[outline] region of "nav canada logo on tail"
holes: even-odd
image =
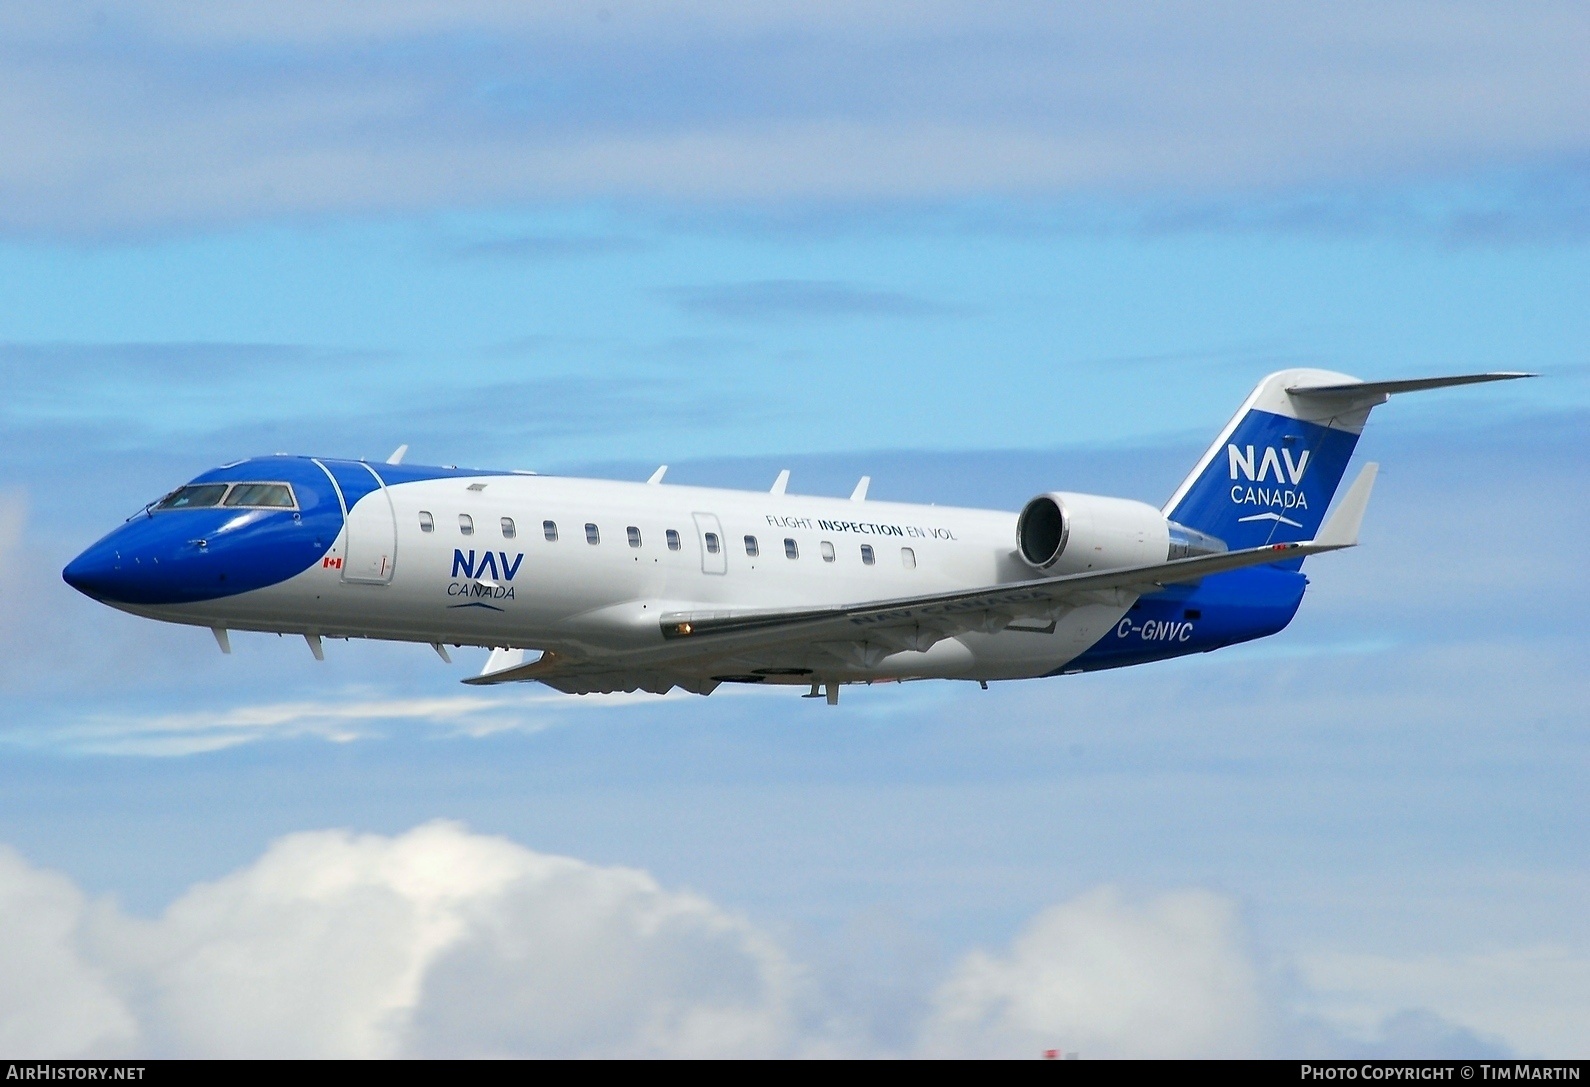
[[[1231,488],[1230,497],[1233,504],[1277,507],[1287,510],[1307,510],[1308,506],[1306,495],[1299,486],[1309,464],[1310,451],[1304,448],[1295,459],[1291,448],[1266,446],[1261,455],[1252,444],[1240,448],[1234,444],[1227,444],[1230,480],[1236,481]],[[1275,520],[1297,527],[1302,527],[1299,523],[1272,512],[1240,518],[1240,521]]]
[[[1255,470],[1256,451],[1254,445],[1246,445],[1245,452],[1233,444],[1228,444],[1228,454],[1231,480],[1237,480],[1240,474],[1249,481],[1263,482],[1272,476],[1277,483],[1299,484],[1307,468],[1310,452],[1305,448],[1294,463],[1291,449],[1283,448],[1278,451],[1274,446],[1267,446],[1258,461],[1257,474]],[[1282,472],[1283,462],[1285,467],[1285,477]]]

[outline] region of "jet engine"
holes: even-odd
[[[1027,564],[1050,576],[1165,562],[1171,550],[1171,526],[1158,509],[1141,502],[1100,496],[1055,492],[1036,496],[1024,506],[1017,523],[1018,553]]]

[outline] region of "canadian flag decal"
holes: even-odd
[[[342,569],[343,561],[341,557],[327,555],[323,560],[322,564],[323,568],[338,569]]]

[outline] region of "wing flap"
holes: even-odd
[[[1351,543],[1309,541],[1277,544],[1155,564],[1047,578],[916,597],[809,609],[779,609],[749,612],[682,612],[663,615],[660,622],[664,639],[673,641],[822,627],[830,624],[862,630],[919,624],[962,632],[986,627],[984,616],[994,614],[1006,622],[1025,618],[1049,620],[1055,612],[1094,602],[1116,602],[1118,594],[1139,595],[1226,571],[1279,562],[1346,547]]]

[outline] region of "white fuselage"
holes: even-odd
[[[1030,579],[1035,574],[1015,550],[1016,514],[998,511],[516,474],[400,482],[362,497],[323,560],[284,582],[248,592],[190,604],[122,606],[153,618],[232,629],[605,654],[661,645],[660,616],[672,612],[810,607],[889,599]],[[1052,673],[1095,643],[1119,621],[1132,600],[1126,597],[1069,609],[1050,623],[1021,623],[996,633],[970,633],[941,641],[925,652],[900,652],[869,668],[825,668],[840,678],[1014,678]],[[1162,537],[1138,545],[1164,556]],[[1070,568],[1089,569],[1086,555]]]

